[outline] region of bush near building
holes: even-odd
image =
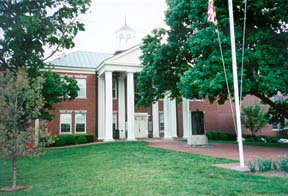
[[[94,141],[94,136],[91,134],[83,134],[79,135],[61,135],[57,136],[56,142],[50,145],[54,147],[61,146],[72,145],[79,144],[90,143]]]

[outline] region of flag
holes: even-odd
[[[214,6],[214,2],[213,0],[209,0],[208,5],[208,19],[207,17],[208,22],[213,22],[216,28],[217,28],[217,23],[216,14],[216,10]]]

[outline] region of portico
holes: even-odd
[[[149,114],[141,112],[135,114],[135,74],[142,70],[142,66],[139,58],[141,55],[141,51],[138,45],[113,57],[103,62],[97,69],[98,77],[98,140],[113,141],[113,111],[117,116],[117,129],[119,129],[119,135],[120,139],[135,140],[138,138],[148,138],[148,122]],[[177,111],[176,100],[171,100],[169,96],[168,92],[163,100],[164,122],[164,138],[169,139],[178,137],[177,132]],[[152,138],[160,138],[159,121],[159,111],[158,100],[152,104],[151,118],[152,122]],[[186,116],[184,121],[189,119],[188,114],[189,116],[189,107],[185,101],[186,106],[183,112],[183,116]],[[117,102],[115,99],[113,105],[113,99],[115,88],[117,88]],[[184,125],[186,131],[185,135],[187,138],[187,131],[189,127]],[[117,86],[113,85],[113,81],[117,80]],[[145,133],[140,131],[144,129]],[[135,118],[136,120],[136,126],[135,123]]]
[[[127,123],[127,140],[135,140],[135,117],[134,78],[134,74],[142,70],[139,59],[134,57],[138,57],[140,56],[134,53],[139,53],[138,46],[133,50],[133,48],[127,51],[113,57],[107,60],[100,65],[97,70],[98,74],[98,139],[106,141],[113,141],[113,129],[112,125],[113,119],[113,107],[112,84],[113,78],[117,79],[118,89],[118,121],[120,133],[120,138],[125,138],[125,133],[126,125]],[[127,115],[127,121],[126,118],[126,113]]]

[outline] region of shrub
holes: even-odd
[[[212,131],[208,131],[210,132],[206,132],[206,137],[207,135],[208,139],[213,140],[218,140],[231,141],[235,141],[236,139],[236,135],[234,134],[229,133],[225,132],[220,132]]]
[[[94,135],[90,134],[83,134],[79,135],[61,135],[57,136],[57,140],[50,146],[59,146],[72,145],[85,143],[92,142],[94,142]],[[79,138],[81,138],[80,141],[79,143]],[[84,138],[86,139],[83,139]]]
[[[256,172],[256,161],[248,161],[247,164],[250,171],[250,172],[254,172],[252,173]]]
[[[61,137],[58,136],[56,139],[56,141],[52,144],[50,145],[53,146],[64,146],[66,143],[65,138]]]
[[[85,138],[86,137],[88,144],[90,142],[94,142],[94,135],[92,134],[85,134]]]
[[[54,146],[61,146],[68,145],[72,145],[76,144],[76,136],[72,135],[61,135],[57,136],[57,139],[55,143],[51,145]]]
[[[55,143],[57,139],[57,136],[52,135],[52,133],[48,131],[44,130],[42,131],[41,129],[40,134],[40,139],[39,141],[44,148],[44,146],[46,147],[50,146],[50,145]]]
[[[272,169],[272,160],[270,159],[257,159],[257,162],[259,171],[264,172],[264,171],[268,171]]]
[[[273,161],[272,165],[273,169],[274,170],[278,171],[279,167],[279,161]]]
[[[86,141],[88,141],[86,136],[84,135],[80,135],[77,139],[77,144],[83,144],[88,142]]]
[[[261,131],[262,127],[263,129],[269,121],[268,117],[267,116],[265,112],[264,114],[264,108],[262,105],[256,104],[254,104],[250,106],[243,106],[242,108],[243,112],[241,116],[243,124],[245,127],[245,128],[249,129],[253,138],[255,137],[257,132]]]
[[[281,171],[288,172],[288,156],[284,156],[280,158],[279,163],[279,167]]]
[[[65,145],[75,145],[76,143],[76,136],[72,135],[67,135],[63,136],[65,139]]]
[[[277,143],[278,142],[278,138],[277,137],[265,136],[265,138],[268,144],[269,143]]]

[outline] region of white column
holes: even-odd
[[[39,142],[39,134],[40,128],[39,119],[36,119],[35,122],[35,138],[34,142],[35,146],[38,146]]]
[[[153,103],[152,108],[152,112],[153,120],[152,118],[153,124],[153,138],[159,138],[159,116],[158,101],[154,103]]]
[[[119,78],[118,81],[118,118],[120,134],[120,138],[125,138],[125,78]]]
[[[134,74],[132,73],[127,73],[127,115],[128,133],[128,140],[135,140],[135,129],[134,131],[135,123],[134,105]]]
[[[113,141],[112,129],[113,117],[113,107],[112,90],[112,72],[108,71],[106,72],[105,73],[105,108],[106,112],[105,113],[105,136],[104,141]]]
[[[170,103],[169,96],[167,95],[165,95],[163,103],[164,117],[164,138],[166,139],[170,139],[172,138],[170,130],[171,126],[170,128],[170,105],[169,101]]]
[[[105,81],[103,76],[99,76],[98,79],[98,114],[97,112],[98,120],[98,135],[97,139],[100,140],[104,140],[105,134]]]
[[[189,100],[183,97],[182,104],[183,120],[183,138],[187,138],[189,134],[190,130],[189,132],[189,128],[190,126],[189,121],[190,121],[192,120],[188,117],[190,116],[189,113]]]
[[[170,100],[170,121],[171,133],[171,137],[177,138],[178,137],[177,134],[177,115],[176,100],[174,99],[172,100]]]

